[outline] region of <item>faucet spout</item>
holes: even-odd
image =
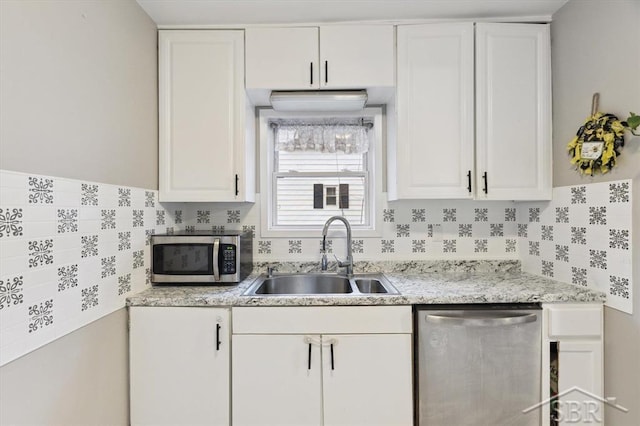
[[[347,258],[344,262],[338,261],[338,266],[346,268],[346,275],[350,278],[353,274],[353,265],[352,244],[351,227],[347,219],[341,216],[333,216],[328,219],[323,227],[322,234],[323,239],[321,252],[322,254],[322,260],[321,267],[323,271],[327,269],[326,246],[326,238],[329,227],[336,220],[340,221],[345,225],[346,233]]]

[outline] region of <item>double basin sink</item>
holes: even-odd
[[[360,296],[370,294],[384,294],[395,295],[400,294],[389,282],[383,274],[357,274],[350,277],[342,275],[327,273],[311,273],[309,274],[274,274],[270,276],[266,274],[260,275],[243,295],[248,296],[272,296],[295,295],[347,295]]]

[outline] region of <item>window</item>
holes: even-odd
[[[344,114],[280,113],[264,109],[260,113],[260,129],[261,163],[264,167],[261,175],[262,223],[261,230],[263,236],[317,236],[328,218],[337,215],[347,217],[356,235],[375,235],[376,225],[375,205],[380,186],[380,165],[382,116],[380,108],[368,108],[358,115]]]

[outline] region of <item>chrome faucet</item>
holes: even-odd
[[[346,273],[347,277],[353,276],[353,262],[352,247],[351,228],[347,219],[341,216],[333,216],[328,219],[323,227],[322,236],[322,245],[321,252],[322,256],[321,265],[321,270],[326,272],[327,268],[326,242],[326,238],[329,226],[336,220],[343,222],[346,228],[347,259],[343,262],[335,258],[338,262],[338,266],[346,268]]]

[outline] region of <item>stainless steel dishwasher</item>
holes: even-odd
[[[541,311],[538,305],[519,305],[433,305],[417,306],[415,316],[417,334],[416,349],[416,420],[418,426],[528,426],[540,426],[540,413],[538,409],[523,415],[523,410],[539,402],[541,393]]]

